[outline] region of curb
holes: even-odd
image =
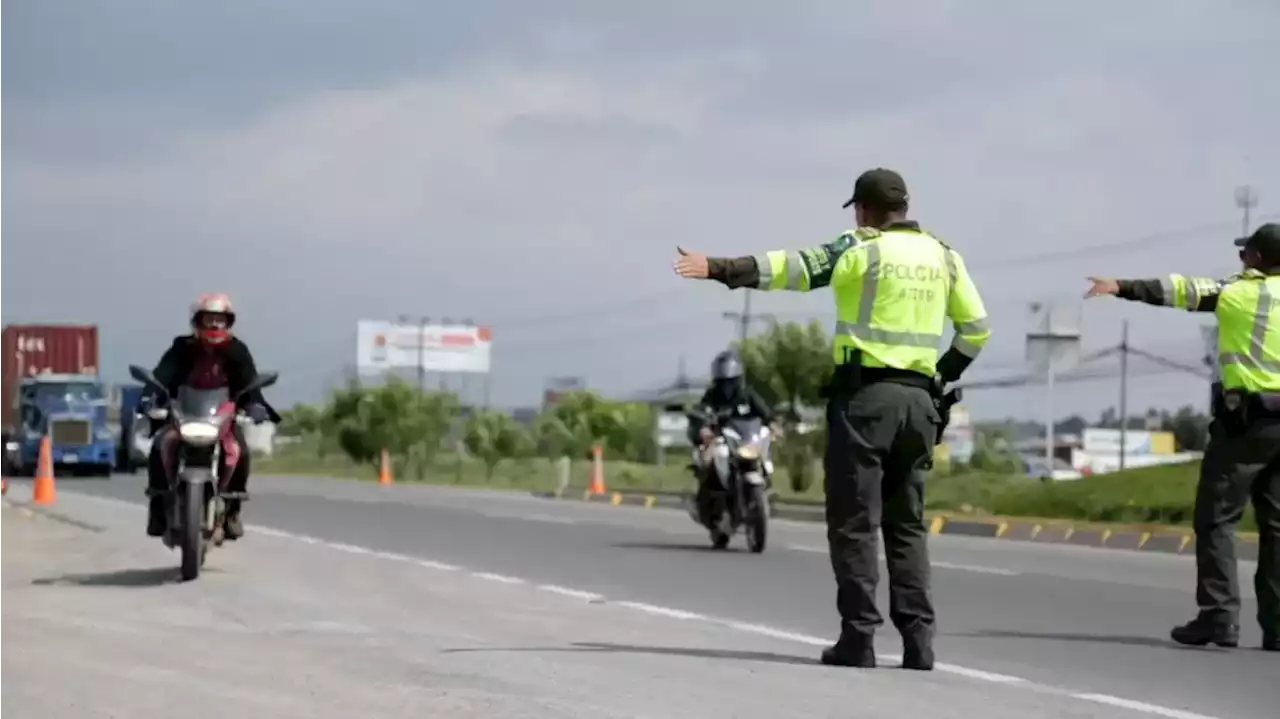
[[[1047,544],[1058,544],[1107,549],[1180,555],[1195,555],[1194,533],[1173,531],[1145,531],[1137,529],[1113,529],[1098,525],[997,518],[956,518],[941,514],[930,516],[930,534],[984,538]],[[546,499],[649,508],[681,509],[687,507],[685,496],[677,494],[652,494],[633,492],[611,492],[599,495],[588,492],[558,495],[548,492],[536,492],[534,496]],[[774,501],[771,516],[782,519],[819,523],[825,521],[825,512],[821,506],[782,504]],[[1237,537],[1237,558],[1257,561],[1260,542],[1255,537]]]

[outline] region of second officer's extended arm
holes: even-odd
[[[837,261],[844,253],[864,239],[860,234],[861,230],[844,232],[833,241],[816,247],[800,250],[775,250],[752,256],[733,258],[708,258],[708,277],[733,289],[748,288],[766,291],[788,291],[807,292],[828,286]]]
[[[969,273],[961,256],[949,249],[949,263],[954,269],[954,277],[947,302],[947,315],[955,327],[955,334],[951,346],[938,361],[937,370],[944,382],[955,382],[978,355],[989,340],[991,335],[986,311],[979,292]]]
[[[1167,306],[1194,312],[1213,312],[1216,308],[1219,294],[1227,281],[1212,278],[1187,276],[1175,274],[1162,278],[1117,280],[1118,291],[1117,296],[1123,299],[1161,306]]]

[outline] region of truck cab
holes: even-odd
[[[47,435],[51,439],[52,459],[55,468],[74,473],[84,472],[104,476],[110,475],[115,465],[117,456],[117,436],[108,422],[106,393],[102,382],[94,375],[41,374],[22,379],[18,391],[18,423],[8,445],[10,460],[21,475],[34,474],[38,463],[41,440]]]

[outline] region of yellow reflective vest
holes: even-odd
[[[954,323],[956,332],[951,347],[972,361],[991,337],[983,302],[960,254],[913,223],[902,222],[883,229],[863,228],[846,232],[830,243],[804,250],[776,250],[754,256],[760,279],[753,286],[759,290],[806,292],[829,286],[834,291],[837,313],[832,354],[837,364],[845,363],[855,350],[862,351],[862,365],[915,371],[932,378],[936,372],[947,318]]]
[[[1135,296],[1152,304],[1162,304],[1194,312],[1214,312],[1218,325],[1218,358],[1223,389],[1237,389],[1252,392],[1280,392],[1280,276],[1265,274],[1256,270],[1248,270],[1222,280],[1173,274],[1161,280],[1157,301]]]

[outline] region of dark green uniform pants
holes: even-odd
[[[1202,464],[1195,509],[1197,576],[1197,601],[1202,619],[1224,624],[1238,624],[1241,601],[1237,575],[1235,532],[1246,505],[1252,500],[1260,532],[1259,559],[1255,576],[1255,586],[1258,603],[1258,621],[1265,633],[1280,634],[1280,556],[1277,545],[1280,540],[1280,420],[1256,422],[1241,434],[1233,435],[1225,431],[1220,421],[1214,421]]]
[[[827,410],[828,438],[825,466],[826,519],[831,560],[838,589],[837,604],[842,622],[842,636],[851,640],[868,638],[884,622],[875,604],[878,579],[878,532],[883,528],[889,577],[891,621],[901,633],[929,641],[935,617],[932,605],[923,494],[925,474],[930,465],[940,419],[930,394],[924,389],[883,381],[864,386],[852,395],[830,399]]]

